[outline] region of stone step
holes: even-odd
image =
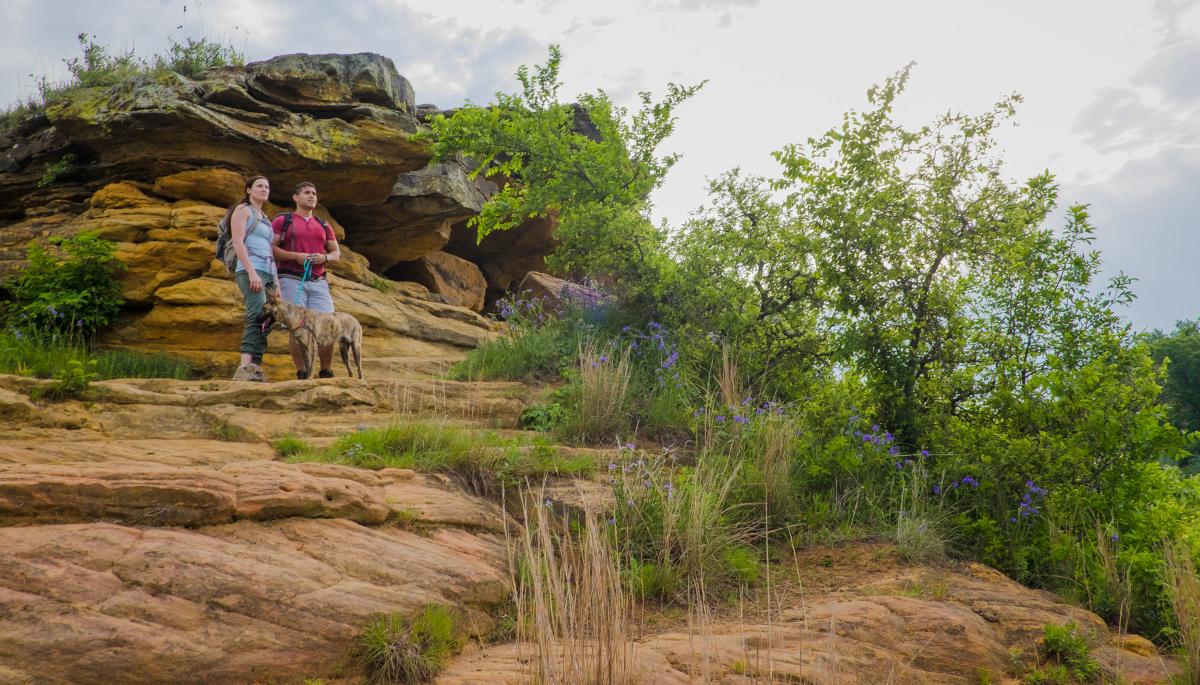
[[[292,464],[266,460],[235,462],[213,467],[166,465],[152,462],[29,464],[0,464],[0,525],[105,521],[154,526],[206,526],[241,520],[265,521],[292,517],[348,519],[363,524],[381,524],[388,521],[467,527],[502,532],[505,520],[498,506],[453,487],[446,478],[400,469],[369,470],[323,463]]]

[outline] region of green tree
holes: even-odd
[[[677,327],[701,329],[684,339],[705,341],[707,332],[737,350],[745,370],[755,376],[770,377],[773,385],[781,390],[826,357],[826,336],[819,317],[823,293],[814,260],[814,237],[809,226],[795,215],[793,208],[773,198],[766,178],[744,175],[736,168],[709,183],[709,202],[698,210],[671,240],[671,250],[680,267],[671,292],[674,306],[669,321]]]
[[[1004,177],[993,134],[1014,115],[1019,96],[1012,95],[980,115],[946,113],[927,126],[911,130],[894,121],[893,105],[909,77],[908,67],[868,92],[869,111],[847,113],[840,126],[802,144],[788,145],[774,155],[783,165],[783,178],[774,185],[786,194],[790,214],[808,228],[812,268],[819,280],[835,358],[865,374],[878,395],[881,417],[909,448],[918,446],[930,429],[957,413],[978,408],[1000,384],[1026,384],[1053,354],[1079,368],[1103,353],[1120,321],[1109,305],[1128,299],[1127,279],[1117,279],[1110,289],[1092,295],[1099,256],[1079,253],[1093,233],[1083,207],[1072,208],[1064,236],[1045,226],[1057,203],[1057,186],[1048,172],[1017,185]]]
[[[1146,336],[1148,349],[1156,364],[1163,365],[1165,369],[1162,393],[1160,399],[1169,409],[1170,419],[1174,425],[1188,432],[1200,431],[1200,320],[1178,321],[1174,331],[1167,334],[1157,329]],[[1180,464],[1187,473],[1200,473],[1200,440],[1193,439],[1190,444],[1191,456]]]
[[[559,101],[561,52],[552,44],[546,65],[518,69],[521,93],[496,93],[496,103],[487,107],[468,105],[448,118],[440,115],[431,120],[435,161],[463,155],[477,163],[472,176],[484,175],[502,185],[471,221],[481,239],[493,231],[511,229],[531,217],[556,215],[560,246],[550,261],[558,272],[622,283],[624,294],[652,288],[655,277],[668,264],[663,247],[664,233],[647,219],[649,193],[660,185],[680,155],[659,155],[658,148],[674,129],[676,108],[702,87],[668,84],[666,97],[656,103],[647,92],[640,93],[642,107],[633,114],[615,105],[604,91],[580,95],[577,106]]]

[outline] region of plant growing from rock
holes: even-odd
[[[27,267],[4,284],[13,298],[6,311],[9,325],[30,335],[55,333],[87,340],[114,320],[124,302],[116,276],[125,268],[115,255],[115,244],[87,231],[71,237],[51,239],[50,247],[35,243],[26,249]]]
[[[398,613],[380,615],[371,620],[357,639],[356,656],[369,683],[373,685],[391,685],[399,683],[418,683],[430,680],[443,668],[450,657],[458,651],[461,645],[457,635],[458,616],[455,612],[442,605],[428,604],[411,618]]]

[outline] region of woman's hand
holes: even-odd
[[[263,284],[262,279],[253,271],[249,271],[248,274],[249,288],[251,292],[257,293],[263,290]]]

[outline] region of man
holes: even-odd
[[[293,198],[296,207],[295,211],[277,216],[272,223],[275,239],[273,251],[279,273],[280,295],[286,301],[316,311],[333,313],[334,309],[325,272],[325,264],[340,258],[340,250],[335,235],[329,226],[313,214],[318,201],[316,186],[306,181],[298,184],[294,189]],[[289,337],[289,350],[297,369],[297,378],[304,379],[310,376],[312,370],[305,368],[304,354],[294,338]],[[331,365],[333,345],[318,348],[320,366],[319,377],[328,378],[333,376]]]

